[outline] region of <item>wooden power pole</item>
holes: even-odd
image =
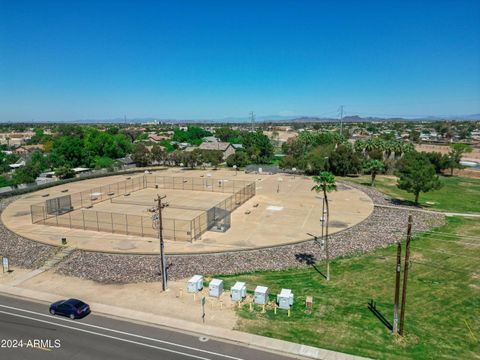
[[[397,252],[396,271],[395,284],[394,307],[393,327],[392,330],[393,334],[397,335],[398,333],[398,324],[399,296],[400,290],[401,268],[401,244],[399,241],[397,244]]]
[[[324,193],[324,202],[326,209],[326,220],[324,216],[325,222],[325,242],[326,262],[326,280],[330,282],[330,264],[329,243],[329,205],[327,196],[325,190]]]
[[[409,215],[408,220],[407,237],[406,241],[406,245],[404,265],[404,274],[403,278],[402,297],[401,312],[400,317],[399,334],[403,336],[404,330],[404,324],[406,305],[406,294],[407,290],[408,272],[409,268],[410,246],[411,239],[412,221],[412,215]]]
[[[163,208],[162,199],[166,198],[166,195],[161,196],[159,195],[157,196],[158,208],[158,228],[159,232],[160,252],[160,260],[161,270],[160,268],[162,279],[162,290],[165,291],[168,289],[167,281],[166,264],[164,249],[163,229],[162,216],[162,210]]]

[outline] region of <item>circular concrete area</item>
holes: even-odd
[[[269,247],[310,240],[321,233],[320,221],[322,200],[321,195],[311,191],[313,183],[310,177],[296,176],[280,174],[272,175],[247,174],[225,170],[189,170],[170,169],[153,173],[157,175],[196,177],[206,176],[209,172],[213,178],[256,181],[256,195],[234,211],[231,217],[231,228],[225,233],[207,231],[202,235],[201,239],[193,242],[167,241],[165,247],[167,254],[192,254],[225,252]],[[69,246],[92,251],[139,254],[159,254],[159,241],[155,238],[126,235],[33,224],[29,205],[46,200],[45,194],[49,194],[48,198],[64,195],[67,188],[69,193],[75,193],[95,187],[124,180],[128,175],[117,175],[101,178],[81,181],[54,187],[28,194],[11,203],[2,213],[2,221],[8,229],[26,238],[48,244],[59,246],[63,237],[67,238]],[[365,193],[340,183],[337,191],[330,194],[330,234],[336,233],[360,223],[373,212],[373,202]],[[117,212],[121,212],[123,205],[119,205]]]

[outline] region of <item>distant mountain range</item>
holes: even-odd
[[[60,123],[93,124],[104,124],[108,123],[115,124],[127,123],[130,124],[134,123],[137,124],[157,121],[163,123],[229,123],[250,123],[250,117],[229,117],[213,119],[175,119],[147,117],[143,118],[132,118],[94,119],[84,119],[68,121],[34,121],[40,123]],[[468,115],[449,115],[431,116],[420,118],[384,117],[361,117],[357,115],[347,116],[343,118],[343,122],[370,122],[393,121],[437,121],[441,120],[462,121],[480,121],[480,114],[470,114]],[[255,123],[276,122],[339,122],[338,118],[310,116],[290,116],[273,115],[269,116],[256,116]],[[0,121],[0,123],[5,123],[8,121]]]
[[[343,122],[367,122],[390,121],[437,121],[441,120],[474,121],[480,121],[480,114],[469,114],[471,115],[449,116],[430,116],[422,118],[383,117],[361,117],[357,115],[347,116],[343,118]],[[250,117],[227,117],[218,119],[169,119],[149,118],[138,118],[126,119],[127,123],[144,123],[157,121],[164,123],[250,123]],[[275,122],[338,122],[339,118],[309,116],[289,116],[273,115],[271,116],[258,116],[254,119],[256,123]],[[71,123],[124,123],[125,119],[120,118],[115,119],[97,120],[92,119],[69,121]]]

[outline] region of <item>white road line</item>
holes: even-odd
[[[174,346],[205,353],[212,355],[230,359],[235,360],[244,360],[240,358],[214,352],[180,344],[158,339],[148,337],[140,335],[103,327],[91,324],[78,322],[74,324],[106,331],[142,339]],[[0,307],[11,309],[23,312],[45,317],[52,318],[51,315],[44,314],[32,311],[14,307],[1,304],[0,303]],[[72,323],[72,320],[69,320],[61,318],[54,318],[60,321]],[[41,320],[33,318],[33,319],[41,321]]]
[[[84,329],[81,329],[74,327],[45,320],[35,318],[27,316],[8,312],[0,310],[0,314],[1,313],[8,315],[27,319],[35,321],[49,324],[74,330],[91,334],[112,339],[129,343],[159,350],[173,353],[190,357],[202,360],[210,360],[210,359],[203,357],[174,350],[144,343],[139,342],[118,337],[104,334]]]

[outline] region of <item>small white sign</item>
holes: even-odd
[[[2,262],[3,267],[3,271],[4,273],[9,271],[9,261],[8,257],[3,257]]]

